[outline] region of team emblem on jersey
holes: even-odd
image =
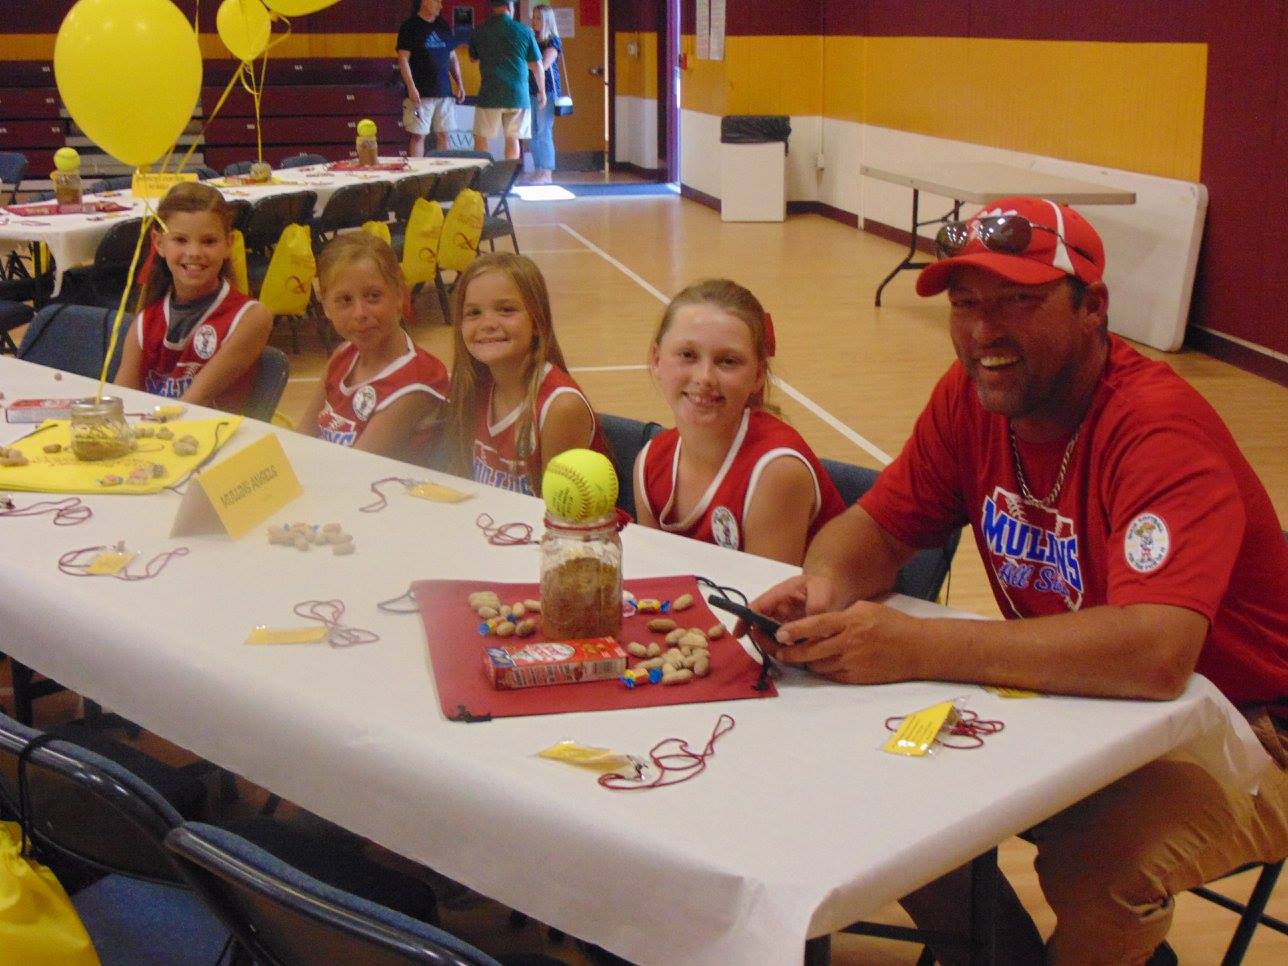
[[[711,528],[713,537],[716,544],[726,548],[739,549],[740,543],[739,528],[733,513],[727,506],[719,505],[712,510],[711,517]]]
[[[353,410],[360,419],[367,420],[374,410],[377,402],[377,392],[372,386],[366,385],[357,390],[353,398]]]
[[[193,337],[193,347],[197,356],[204,360],[209,360],[215,353],[218,343],[218,336],[214,327],[209,324],[203,324],[197,327]]]
[[[1159,516],[1149,512],[1138,515],[1128,526],[1124,539],[1124,553],[1126,561],[1133,570],[1142,573],[1149,573],[1159,568],[1165,561],[1168,555],[1170,546],[1170,538],[1167,526]]]

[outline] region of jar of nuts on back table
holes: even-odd
[[[571,522],[548,513],[545,518],[545,530],[541,542],[541,597],[543,634],[550,640],[565,640],[618,635],[622,622],[622,550],[616,513],[587,522]]]

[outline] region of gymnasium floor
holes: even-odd
[[[913,292],[913,273],[905,273],[887,288],[882,310],[871,305],[876,284],[901,256],[901,247],[819,216],[795,216],[782,224],[723,224],[715,212],[680,198],[628,197],[512,203],[522,249],[540,265],[550,286],[557,332],[571,368],[598,410],[666,423],[670,415],[651,385],[644,363],[648,344],[668,295],[700,276],[727,275],[751,287],[774,317],[778,344],[776,402],[821,455],[879,468],[898,451],[936,380],[953,359],[943,298],[921,300]],[[1173,366],[1214,404],[1265,483],[1284,524],[1288,521],[1288,389],[1188,351],[1168,357]],[[534,923],[514,932],[505,926],[506,910],[484,901],[446,910],[445,925],[495,951],[543,949],[572,963],[583,962],[584,953],[568,941],[552,945]],[[1191,896],[1182,896],[1171,938],[1182,963],[1217,963],[1234,927],[1233,915]],[[997,616],[973,542],[966,538],[954,564],[948,601],[956,607]],[[326,357],[316,334],[304,329],[281,410],[293,419],[314,387]],[[1001,846],[1001,865],[1045,933],[1053,925],[1032,872],[1030,847],[1015,840]],[[846,936],[834,940],[834,961],[842,965],[915,963],[917,947]],[[417,300],[413,338],[450,365],[451,339],[431,292]],[[1288,938],[1261,928],[1245,962],[1268,965],[1288,959]],[[1232,895],[1244,899],[1252,884],[1247,874],[1222,886]],[[1288,888],[1281,886],[1270,911],[1288,919]],[[274,341],[289,352],[290,338],[279,330]],[[895,906],[878,918],[904,922]]]

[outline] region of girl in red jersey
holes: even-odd
[[[844,509],[844,500],[802,436],[765,408],[769,360],[774,350],[771,321],[754,295],[733,281],[714,279],[692,284],[671,300],[650,348],[650,370],[675,415],[676,428],[659,434],[642,449],[635,463],[637,518],[644,525],[795,564],[801,564],[809,540],[818,529]]]
[[[197,182],[184,182],[170,189],[157,208],[158,222],[151,239],[155,254],[143,285],[142,309],[126,339],[115,381],[119,385],[232,412],[242,411],[272,326],[271,314],[262,304],[234,290],[228,282],[233,211],[218,190]]]
[[[320,254],[318,273],[323,309],[339,335],[346,340],[331,356],[323,379],[297,424],[302,431],[342,445],[401,459],[420,457],[431,425],[446,401],[449,386],[446,368],[440,360],[415,344],[401,326],[407,291],[398,261],[390,245],[366,232],[353,232],[335,237]]]
[[[607,455],[607,447],[588,399],[566,370],[565,360],[555,337],[546,284],[537,266],[525,256],[496,252],[476,258],[456,282],[454,301],[455,331],[451,398],[448,421],[448,468],[477,482],[539,496],[542,474],[550,458],[570,448],[592,448]]]

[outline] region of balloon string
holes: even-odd
[[[111,335],[101,371],[95,402],[101,401],[109,370],[119,338],[122,321],[125,316],[125,310],[138,265],[144,239],[149,236],[149,230],[156,217],[149,205],[140,229],[114,320]]]

